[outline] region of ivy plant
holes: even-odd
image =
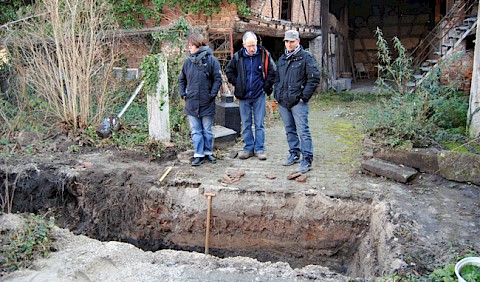
[[[146,20],[153,20],[155,24],[159,24],[162,18],[164,7],[177,7],[185,13],[196,14],[203,12],[208,18],[221,11],[222,0],[196,0],[192,1],[174,0],[169,1],[163,0],[151,0],[153,5],[146,5],[144,0],[110,0],[114,10],[117,19],[122,26],[128,28],[134,28],[142,26]],[[243,17],[250,15],[250,9],[245,0],[228,0],[227,3],[237,5],[238,14]]]

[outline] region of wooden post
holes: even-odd
[[[474,54],[474,58],[472,76],[469,104],[468,116],[467,117],[467,122],[469,122],[469,129],[468,127],[470,137],[474,138],[480,135],[480,96],[478,92],[480,83],[480,29],[477,24],[475,45]],[[479,13],[480,11],[480,5],[479,7]]]
[[[320,9],[321,9],[320,13],[321,17],[321,25],[322,47],[322,58],[321,65],[324,71],[329,71],[329,42],[328,44],[329,24],[328,18],[329,12],[329,0],[322,0]],[[328,91],[331,77],[329,73],[325,81],[325,76],[322,76],[322,90]]]
[[[148,118],[149,126],[149,134],[150,138],[158,141],[165,142],[169,142],[170,140],[169,104],[168,89],[168,84],[167,63],[165,59],[160,59],[159,66],[159,80],[157,86],[157,90],[155,95],[148,95],[147,98]]]

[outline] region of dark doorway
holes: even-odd
[[[290,21],[291,19],[291,0],[282,0],[281,5],[281,19]]]

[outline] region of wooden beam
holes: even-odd
[[[278,29],[273,27],[259,26],[255,24],[247,23],[249,24],[236,25],[234,31],[239,33],[243,33],[246,31],[250,30],[254,32],[258,35],[272,37],[283,37],[285,33],[285,31],[294,28],[291,26],[285,26],[281,29]],[[304,31],[306,32],[300,32],[300,37],[303,39],[312,39],[318,37],[320,34],[320,32],[310,32]]]
[[[305,22],[305,24],[309,24],[308,21],[307,15],[304,3],[304,0],[301,0],[301,8],[302,6]]]
[[[274,15],[273,4],[273,0],[270,0],[271,10],[271,17],[274,18],[275,16]]]
[[[328,42],[329,24],[328,20],[329,12],[329,0],[321,0],[321,24],[322,46],[322,61],[321,65],[325,68],[323,69],[329,70],[328,63],[328,49],[329,47]]]

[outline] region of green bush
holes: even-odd
[[[453,83],[450,85],[440,86],[439,69],[445,65],[431,71],[429,76],[425,78],[422,84],[414,90],[406,86],[408,82],[412,78],[413,70],[411,66],[411,61],[397,37],[393,39],[393,46],[398,56],[395,60],[391,58],[389,47],[380,30],[377,30],[377,43],[378,55],[380,62],[379,69],[384,75],[379,77],[376,83],[384,94],[390,95],[389,98],[379,100],[367,114],[364,124],[365,129],[368,134],[381,140],[387,145],[394,146],[400,145],[407,141],[411,142],[416,146],[428,146],[443,141],[453,141],[466,140],[465,134],[468,105],[468,94],[458,90],[458,84]]]
[[[450,95],[444,97],[440,96],[437,100],[432,101],[432,106],[435,110],[434,116],[434,120],[437,122],[438,126],[444,129],[465,128],[467,120],[468,102],[468,96],[461,92],[457,92]]]

